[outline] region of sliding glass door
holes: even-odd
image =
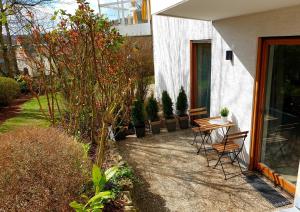
[[[262,49],[262,62],[259,74],[260,82],[260,87],[257,94],[259,97],[257,103],[257,114],[258,118],[257,126],[255,126],[258,140],[253,142],[258,142],[258,154],[256,155],[258,163],[258,167],[273,179],[276,183],[280,184],[284,187],[288,187],[289,192],[293,192],[296,182],[300,157],[300,39],[294,38],[269,38],[263,40]]]

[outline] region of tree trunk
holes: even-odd
[[[8,76],[13,77],[13,74],[10,66],[8,53],[7,48],[4,41],[3,31],[2,26],[3,28],[3,21],[0,21],[0,46],[2,51],[4,63],[4,66],[7,72],[8,72]],[[3,3],[4,2],[0,1],[0,9],[1,13],[4,13],[3,7]]]
[[[15,47],[13,47],[12,40],[9,27],[8,22],[8,21],[5,22],[5,26],[7,37],[7,42],[9,54],[11,61],[10,59],[10,64],[12,64],[12,67],[11,68],[14,74],[19,74],[19,72],[16,56]]]

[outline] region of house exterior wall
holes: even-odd
[[[183,85],[189,96],[190,84],[190,40],[194,40],[211,39],[212,45],[211,99],[211,116],[218,115],[221,107],[227,106],[231,112],[231,118],[237,125],[238,130],[247,130],[251,131],[251,127],[253,96],[253,91],[255,79],[257,54],[257,43],[258,37],[279,36],[293,36],[300,35],[300,6],[277,10],[215,21],[213,23],[201,21],[158,16],[153,17],[153,30],[156,94],[160,99],[161,91],[165,89],[169,92],[174,102],[180,86]],[[250,141],[250,137],[248,137],[243,155],[244,162],[249,163]],[[226,50],[233,50],[234,54],[234,61],[225,61],[225,54]]]
[[[180,87],[183,86],[189,97],[190,75],[190,40],[204,40],[212,38],[212,33],[211,22],[176,18],[163,16],[159,16],[153,15],[153,42],[154,56],[155,78],[155,87],[156,95],[159,99],[163,90],[167,90],[172,98],[174,100],[178,94]]]

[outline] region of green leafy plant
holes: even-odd
[[[156,99],[155,100],[153,93],[148,99],[146,106],[146,110],[148,118],[151,122],[157,121],[159,120],[158,113],[159,109],[158,107],[158,103]]]
[[[187,96],[183,87],[181,87],[179,94],[177,98],[176,107],[178,117],[179,116],[185,116],[187,115],[188,103]]]
[[[162,99],[163,109],[164,117],[167,119],[169,119],[173,118],[174,114],[173,113],[173,103],[167,91],[163,91],[162,95]]]
[[[132,123],[133,121],[134,126],[144,126],[145,118],[145,111],[143,101],[140,99],[134,100],[131,112]]]
[[[229,109],[226,107],[225,107],[221,109],[220,114],[222,117],[227,117],[229,114]]]
[[[6,106],[10,104],[20,93],[20,88],[18,84],[14,79],[5,77],[0,77],[0,106]]]
[[[131,183],[137,179],[134,177],[134,173],[132,169],[132,168],[127,165],[123,165],[125,166],[120,167],[118,172],[112,177],[111,181],[114,186],[114,191],[117,193],[122,190],[129,190],[134,185]]]
[[[107,170],[103,173],[97,165],[93,165],[92,174],[92,179],[94,187],[94,194],[95,195],[90,198],[86,195],[82,195],[82,196],[86,201],[84,204],[74,201],[70,203],[70,206],[78,212],[95,211],[102,211],[103,208],[105,203],[115,198],[115,195],[113,191],[109,190],[105,190],[105,187],[110,180],[116,175],[119,170],[119,168],[117,167],[113,167]]]

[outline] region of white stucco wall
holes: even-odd
[[[231,112],[231,118],[237,125],[239,130],[247,130],[251,131],[252,107],[253,99],[253,88],[255,79],[257,50],[257,43],[258,37],[277,36],[289,36],[300,35],[300,6],[290,8],[221,20],[213,22],[213,26],[208,22],[158,16],[153,16],[153,36],[155,71],[156,93],[159,98],[162,90],[167,89],[174,101],[180,85],[184,85],[189,97],[190,75],[190,48],[189,44],[190,40],[212,39],[212,55],[211,110],[211,115],[218,115],[220,108],[225,106],[229,108]],[[250,141],[250,137],[248,137],[243,156],[245,161],[249,163]],[[234,61],[225,61],[225,51],[231,49],[234,53]]]
[[[174,101],[182,85],[189,96],[190,87],[190,40],[203,40],[212,38],[211,22],[176,18],[153,15],[153,41],[154,55],[155,77],[155,85],[156,95],[159,99],[163,90],[167,90]]]

